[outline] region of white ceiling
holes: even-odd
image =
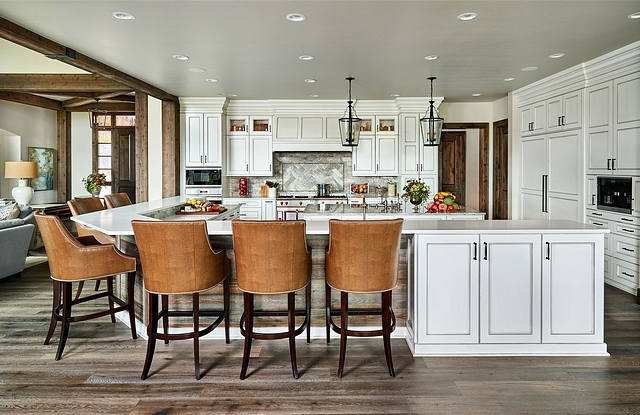
[[[627,19],[628,14],[640,12],[639,0],[570,1],[518,0],[486,1],[362,1],[356,0],[248,1],[244,0],[120,1],[59,1],[0,1],[0,16],[55,41],[127,73],[177,96],[236,96],[229,99],[346,99],[348,85],[345,77],[354,76],[353,95],[355,99],[392,99],[392,94],[408,97],[429,96],[428,76],[436,76],[433,93],[449,102],[493,101],[520,87],[633,42],[640,40],[640,19]],[[0,72],[41,72],[30,62],[27,69],[3,69],[8,65],[0,64]],[[461,22],[455,17],[464,12],[478,12],[476,20]],[[284,17],[290,13],[302,13],[308,18],[303,22],[290,22]],[[116,11],[134,14],[134,21],[117,20],[111,14]],[[0,47],[1,61],[15,57]],[[176,54],[188,55],[189,61],[178,61],[171,57]],[[538,66],[538,71],[522,72],[522,67]],[[302,55],[312,55],[315,59],[308,61],[297,59]],[[552,53],[565,53],[563,58],[549,59]],[[203,68],[205,73],[192,73],[188,68]],[[434,61],[424,60],[427,55],[440,56]],[[316,79],[317,83],[305,83],[306,78]],[[217,79],[216,83],[206,82],[207,77]]]

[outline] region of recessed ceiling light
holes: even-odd
[[[128,13],[124,12],[113,12],[112,14],[116,19],[123,20],[132,20],[136,18],[132,15]]]
[[[438,59],[438,56],[434,55],[429,55],[424,57],[425,60],[434,60]]]
[[[206,72],[206,70],[202,68],[189,68],[189,71],[193,72],[200,73]]]
[[[173,58],[177,60],[180,60],[185,61],[189,59],[189,57],[185,55],[181,55],[177,54],[179,55],[173,55]]]
[[[506,78],[503,80],[507,82],[515,80],[515,78],[511,77],[510,78]]]
[[[315,98],[319,97],[319,95],[317,94],[311,94],[310,97]]]
[[[627,16],[628,19],[640,19],[640,12],[637,12],[633,13]]]
[[[473,97],[477,97],[483,95],[480,93],[473,93],[472,95]]]
[[[554,59],[560,58],[566,55],[563,53],[555,53],[550,55],[549,54],[549,58]]]
[[[312,79],[308,78],[309,79],[305,79],[304,82],[311,83],[316,83],[317,81],[316,79]]]
[[[306,20],[306,16],[302,14],[298,13],[291,13],[286,16],[286,19],[293,22],[299,22],[304,21]]]
[[[532,71],[538,70],[539,68],[535,66],[530,66],[532,67],[526,67],[521,69],[521,71],[527,72]]]
[[[463,21],[467,21],[475,19],[477,16],[478,18],[478,14],[473,12],[466,12],[468,13],[459,14],[461,15],[457,16],[457,19]]]
[[[391,94],[392,97],[398,97],[401,95],[399,94]]]
[[[217,79],[209,78],[205,80],[208,82],[214,83],[219,81]]]
[[[300,58],[299,59],[304,61],[309,60],[315,59],[313,58],[315,57],[308,55],[302,55],[298,57]]]
[[[228,94],[229,97],[236,97],[239,95],[235,94]]]

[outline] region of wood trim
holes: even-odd
[[[0,17],[0,37],[27,48],[45,54],[52,54],[69,57],[63,61],[70,65],[101,76],[110,80],[126,86],[130,89],[142,91],[159,99],[177,101],[177,97],[158,88],[107,65],[82,54],[58,43],[37,34],[27,29]]]
[[[165,198],[175,196],[180,194],[180,129],[179,104],[173,101],[162,101],[162,170],[163,174],[162,183],[162,197]]]
[[[139,203],[148,201],[148,94],[140,91],[136,91],[135,111],[136,121],[135,134],[136,156],[135,176],[136,188],[136,203]]]
[[[95,102],[87,105],[66,108],[69,112],[86,112],[90,109],[98,107],[101,109],[107,110],[110,113],[122,112],[133,113],[135,112],[135,103],[104,102],[100,102],[97,106]]]
[[[95,94],[95,96],[91,98],[86,97],[78,98],[74,98],[63,101],[62,104],[65,108],[78,107],[88,105],[99,105],[96,103],[96,99],[100,100],[104,100],[108,99],[112,101],[125,102],[135,103],[135,97],[125,95],[121,92],[111,92],[104,94]]]
[[[71,188],[71,113],[66,111],[61,110],[57,112],[57,197],[57,203],[65,203],[69,198],[72,193]]]
[[[489,139],[490,135],[489,130],[490,123],[443,123],[443,129],[479,129],[480,148],[479,165],[479,204],[480,210],[489,213]]]
[[[3,100],[33,106],[46,109],[58,111],[62,110],[63,108],[60,102],[52,99],[46,98],[31,94],[12,91],[0,91],[0,100]]]
[[[132,89],[97,75],[89,74],[0,74],[0,90],[9,91],[44,93],[54,94],[59,91],[95,92],[104,94],[107,93],[119,92],[118,95],[132,91]]]

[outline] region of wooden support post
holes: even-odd
[[[64,203],[70,198],[71,194],[71,113],[60,109],[57,113],[57,202]]]
[[[148,201],[148,94],[136,90],[135,97],[135,110],[136,122],[135,133],[136,157],[135,166],[136,188],[136,203],[144,202]]]
[[[162,197],[164,198],[176,196],[180,194],[180,129],[179,103],[168,100],[163,100],[162,104]]]

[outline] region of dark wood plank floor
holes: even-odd
[[[202,341],[201,359],[205,374],[200,381],[194,380],[191,341],[180,341],[158,346],[149,380],[140,380],[146,345],[145,339],[132,340],[128,329],[122,322],[112,326],[108,318],[73,324],[62,360],[54,361],[58,334],[49,346],[43,346],[50,313],[51,289],[47,265],[43,264],[26,270],[20,279],[7,278],[0,281],[0,413],[39,414],[205,414],[209,413],[418,414],[617,414],[640,413],[640,309],[633,296],[610,287],[606,288],[605,331],[611,357],[525,357],[413,358],[404,340],[397,339],[392,342],[397,378],[389,378],[380,339],[349,339],[344,379],[337,379],[338,341],[329,345],[317,338],[308,346],[301,336],[297,342],[300,379],[293,379],[290,370],[287,341],[255,341],[247,381],[239,380],[243,341],[234,339],[229,346],[218,340]]]

